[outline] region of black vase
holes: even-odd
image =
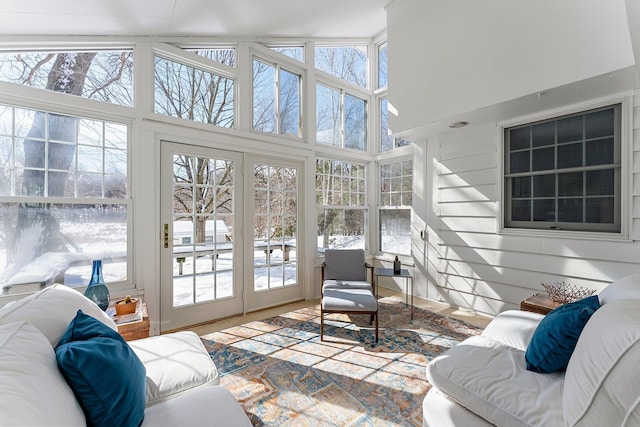
[[[109,291],[104,281],[102,274],[102,264],[101,260],[94,260],[93,263],[91,279],[84,293],[85,296],[94,302],[104,311],[106,311],[109,305],[110,295]]]
[[[396,274],[400,274],[401,272],[401,263],[396,255],[394,262],[393,263],[393,273]]]

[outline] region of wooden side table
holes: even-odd
[[[123,337],[127,341],[129,341],[149,337],[150,323],[146,307],[146,303],[142,305],[143,316],[142,320],[117,325],[118,331]]]
[[[563,304],[552,301],[549,296],[545,293],[536,293],[521,302],[520,309],[524,311],[528,311],[542,314],[546,314]]]

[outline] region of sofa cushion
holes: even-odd
[[[83,409],[89,425],[96,427],[103,426],[139,426],[144,417],[145,403],[145,368],[142,363],[120,335],[96,319],[83,313],[79,310],[62,337],[55,350],[59,368],[74,392],[76,397]]]
[[[218,384],[220,380],[218,372],[215,365],[200,339],[193,331],[183,331],[129,342],[130,346],[146,367],[146,400],[148,404],[204,384]]]
[[[614,281],[597,294],[601,305],[603,305],[613,301],[619,300],[634,299],[640,298],[640,274],[634,274],[616,280]]]
[[[565,412],[566,426],[640,426],[640,371],[637,366],[640,359],[640,299],[621,301],[610,301],[594,314],[585,327],[579,339],[566,371],[563,402]]]
[[[232,394],[223,386],[210,385],[196,388],[190,391],[148,407],[145,416],[142,427],[148,426],[152,427],[159,426],[188,426],[251,427],[251,422]]]
[[[515,310],[507,310],[497,315],[487,326],[483,331],[481,335],[498,341],[521,350],[525,351],[536,329],[540,322],[545,316],[541,314],[527,311]]]
[[[562,385],[563,375],[559,373],[541,375],[526,370],[523,351],[483,336],[473,336],[465,340],[430,362],[427,366],[427,378],[429,382],[458,403],[492,423],[501,426],[563,426],[562,399]]]
[[[565,304],[548,313],[540,322],[535,331],[527,348],[525,356],[527,369],[534,372],[545,373],[554,372],[566,368],[581,332],[590,317],[600,306],[598,297],[594,295],[571,303]]]
[[[79,292],[67,286],[59,284],[54,284],[0,309],[0,325],[18,321],[28,321],[38,328],[49,340],[52,347],[56,345],[79,309],[85,313],[99,320],[113,330],[117,332],[117,327],[113,320],[94,303]]]
[[[26,322],[15,322],[0,326],[0,400],[2,408],[0,412],[0,426],[32,425],[84,426],[86,422],[83,412],[75,398],[73,393],[58,369],[54,351],[48,340],[37,328]]]

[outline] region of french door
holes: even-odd
[[[245,251],[252,263],[247,269],[251,273],[245,290],[248,311],[277,305],[303,298],[303,288],[300,283],[299,258],[301,246],[298,231],[302,228],[300,221],[300,209],[302,201],[301,189],[301,163],[276,159],[253,156],[248,158],[252,173],[247,179],[253,193],[252,200],[247,202],[247,229],[252,231],[248,234],[245,245]]]
[[[241,227],[243,218],[238,207],[243,196],[242,153],[165,142],[161,143],[161,218],[162,228],[160,306],[161,332],[167,331],[241,313],[243,309],[242,291],[243,287],[242,275],[244,262]]]

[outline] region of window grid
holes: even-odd
[[[0,239],[0,252],[6,261],[0,268],[0,282],[20,285],[32,281],[44,286],[52,280],[58,280],[69,286],[85,286],[89,281],[92,259],[103,258],[104,266],[103,274],[107,283],[124,285],[130,282],[131,269],[128,262],[129,216],[131,201],[128,197],[128,127],[124,124],[9,106],[0,106],[0,221],[3,225],[4,239]],[[64,277],[49,276],[51,263],[64,268]],[[30,269],[28,282],[20,274],[21,269],[33,262],[43,267]],[[28,292],[32,288],[17,286],[11,291],[17,293]]]
[[[318,209],[318,242],[319,248],[359,248],[366,249],[367,222],[366,189],[366,165],[353,162],[317,158],[316,163],[316,201]]]
[[[412,203],[412,184],[413,168],[411,159],[403,161],[385,164],[381,164],[380,175],[380,202],[381,206],[398,208],[399,207],[411,207]]]
[[[379,222],[379,250],[383,252],[407,255],[411,254],[411,216],[413,164],[412,160],[404,160],[380,165],[380,191]]]
[[[610,106],[548,120],[505,129],[505,191],[506,206],[505,227],[564,229],[582,231],[620,231],[620,113],[621,105]]]
[[[0,186],[0,195],[13,196],[88,198],[125,198],[127,193],[127,130],[125,125],[90,119],[62,115],[7,106],[0,106],[0,168],[2,179]],[[39,185],[31,186],[21,186],[25,181],[25,175],[36,177]],[[23,135],[22,125],[30,121],[35,124],[28,133]],[[67,153],[68,164],[60,159],[60,153]],[[63,183],[59,179],[60,174],[68,175]],[[52,130],[63,128],[64,132]],[[29,147],[25,146],[28,139]]]

